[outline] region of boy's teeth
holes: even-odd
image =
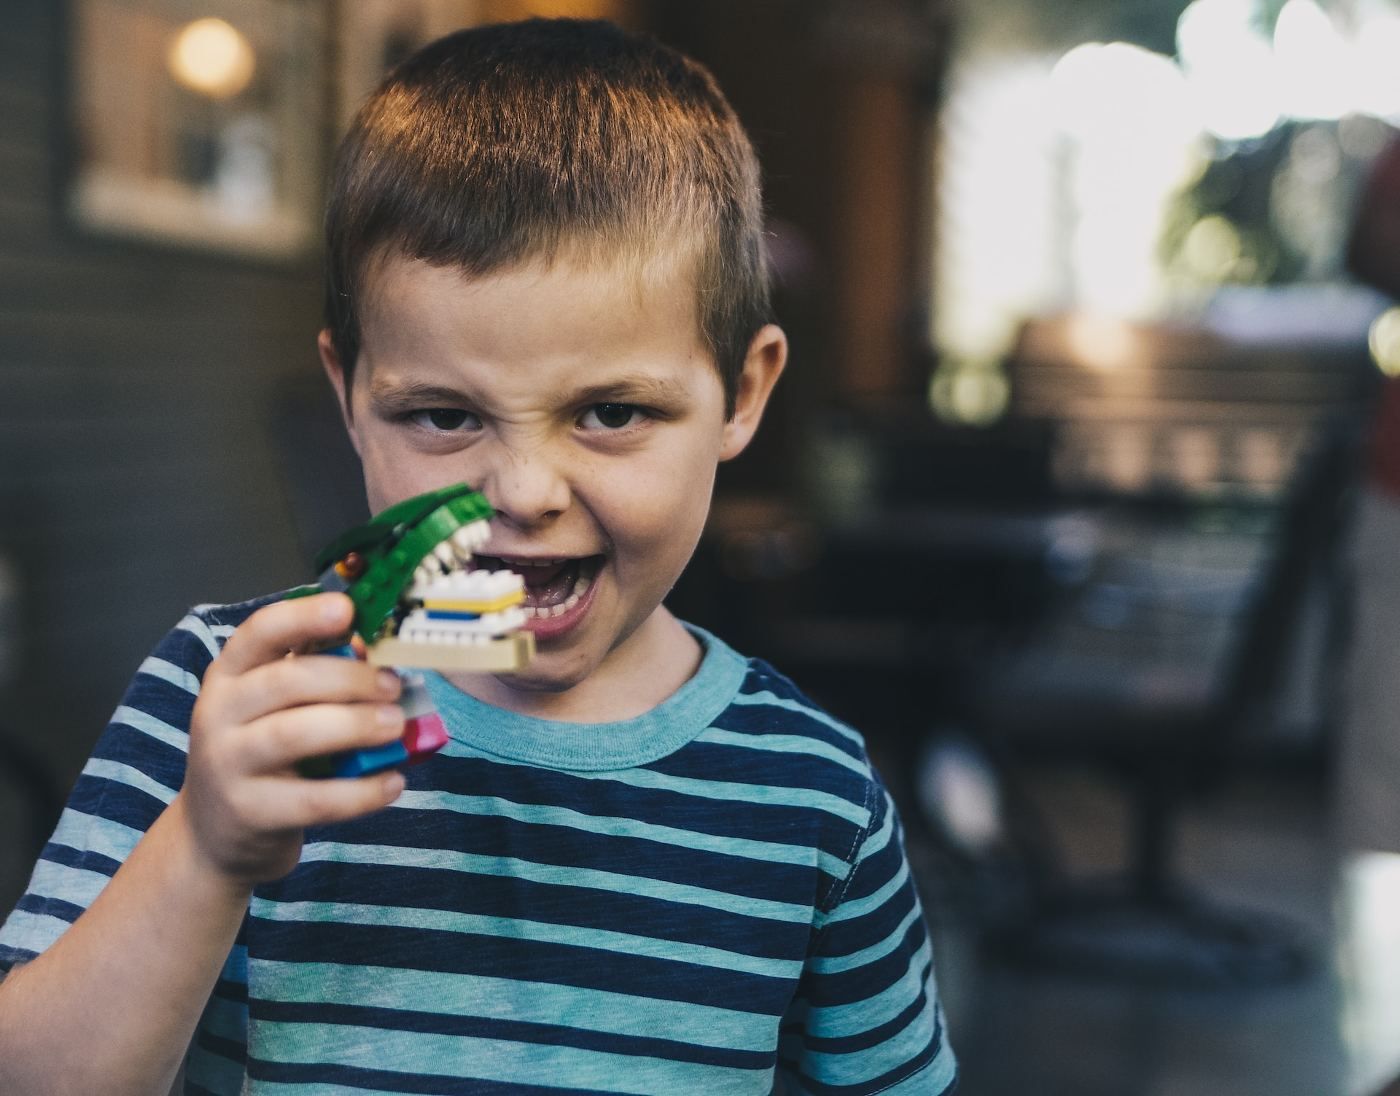
[[[573,592],[564,601],[551,606],[531,606],[527,605],[522,607],[527,619],[556,617],[563,614],[575,607],[580,601],[582,593],[587,589],[588,579],[581,575],[576,581]]]

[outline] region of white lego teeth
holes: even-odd
[[[461,565],[470,564],[477,542],[470,527],[463,527],[455,531],[451,537],[451,546],[457,563]]]
[[[423,559],[415,570],[414,577],[415,584],[421,585],[431,582],[436,576],[449,575],[471,564],[475,551],[481,547],[489,537],[489,522],[478,521],[456,529],[448,539],[434,546],[431,553]]]
[[[475,643],[485,642],[521,626],[527,615],[516,606],[498,612],[485,614],[478,618],[469,620],[431,619],[424,610],[418,609],[410,613],[399,629],[398,638],[405,641],[436,644]]]
[[[444,599],[453,600],[491,600],[523,592],[523,580],[520,575],[509,571],[487,571],[483,569],[469,570],[454,570],[444,575],[432,575],[425,581],[416,581],[408,596],[420,600]]]
[[[452,534],[451,539],[454,546],[458,551],[459,557],[464,551],[469,557],[483,546],[489,538],[489,524],[484,521],[478,521],[466,526],[461,527]]]

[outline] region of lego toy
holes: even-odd
[[[423,668],[451,671],[507,671],[523,667],[534,655],[534,636],[523,629],[524,579],[513,572],[470,568],[474,551],[486,541],[492,509],[484,497],[464,484],[422,494],[387,509],[369,522],[342,535],[317,557],[318,582],[292,591],[292,598],[330,591],[345,592],[356,606],[351,631],[363,640],[369,663],[398,669],[404,684],[399,703],[405,713],[405,731],[398,741],[377,749],[352,751],[303,763],[300,770],[309,777],[358,776],[421,760],[447,743],[446,731],[427,694],[423,676],[399,668]],[[328,652],[354,658],[352,646],[346,644]]]

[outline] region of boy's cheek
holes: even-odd
[[[434,463],[409,447],[402,439],[379,432],[366,433],[361,455],[362,469],[368,491],[386,505],[465,478],[459,475],[449,480],[442,477],[451,474],[437,468],[439,482],[431,482]]]

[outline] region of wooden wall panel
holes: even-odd
[[[24,738],[45,757],[62,783],[72,779],[137,665],[153,643],[195,602],[244,598],[306,578],[271,421],[295,380],[317,370],[313,343],[320,313],[317,259],[277,266],[86,236],[67,225],[56,208],[62,55],[60,5],[54,0],[6,0],[0,31],[0,553],[16,567],[22,581],[22,632],[17,663],[0,683],[0,734]]]

